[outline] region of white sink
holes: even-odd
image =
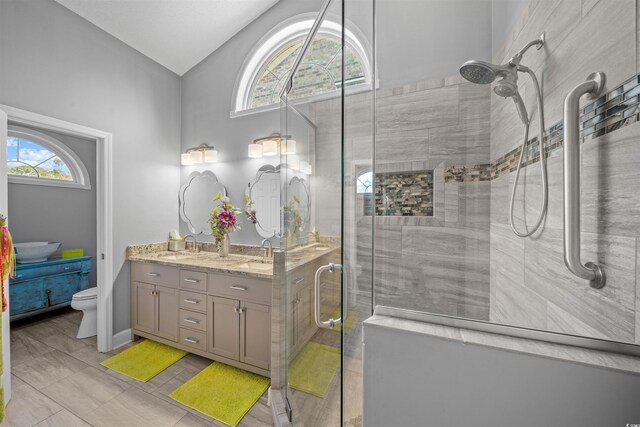
[[[61,244],[60,242],[27,242],[23,243],[15,243],[14,246],[16,253],[16,261],[19,263],[30,263],[46,261],[50,256],[54,254]]]
[[[271,263],[253,262],[245,262],[247,263],[243,263],[236,266],[238,268],[264,272],[273,270],[273,264]]]

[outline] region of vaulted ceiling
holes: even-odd
[[[110,34],[179,75],[185,73],[280,0],[56,0],[56,1]]]

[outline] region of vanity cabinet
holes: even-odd
[[[155,335],[162,338],[175,342],[178,340],[178,290],[174,288],[138,282],[132,282],[132,317],[133,329]]]
[[[265,279],[239,274],[224,274],[150,263],[132,262],[132,329],[134,334],[164,343],[230,365],[268,376],[271,364],[271,279]]]

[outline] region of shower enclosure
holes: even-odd
[[[640,181],[640,151],[634,145],[640,136],[640,84],[637,61],[636,2],[632,0],[475,0],[330,0],[325,3],[282,89],[281,133],[304,143],[304,156],[282,153],[282,163],[292,166],[305,161],[305,169],[290,167],[283,173],[282,192],[284,262],[279,270],[281,317],[281,391],[294,426],[360,425],[362,410],[362,322],[374,313],[630,354],[640,354],[640,295],[637,264],[640,197],[634,189]],[[536,46],[541,33],[546,35],[540,50],[530,49],[520,63],[539,78],[542,105],[538,109],[536,84],[528,78],[513,81],[521,98],[515,103],[494,94],[489,82],[468,80],[460,74],[461,65],[473,59],[491,64],[507,64],[524,45]],[[606,274],[606,283],[600,288],[571,272],[582,266],[565,265],[565,245],[573,255],[598,265]],[[595,99],[575,98],[565,107],[567,94],[580,94],[588,77],[597,71],[606,74],[605,86]],[[311,209],[303,227],[291,181],[304,180],[309,186]],[[311,96],[296,91],[296,82],[303,81],[334,88],[329,95]],[[570,158],[581,188],[575,205],[576,190],[565,190],[565,162]],[[323,255],[306,264],[311,249]],[[565,215],[572,217],[573,228],[566,228]],[[523,142],[524,124],[532,126]],[[541,113],[544,117],[543,137],[539,128]]]

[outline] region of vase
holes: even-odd
[[[230,242],[230,238],[229,236],[225,236],[225,237],[222,241],[222,246],[218,251],[219,256],[222,257],[227,257],[229,254]]]

